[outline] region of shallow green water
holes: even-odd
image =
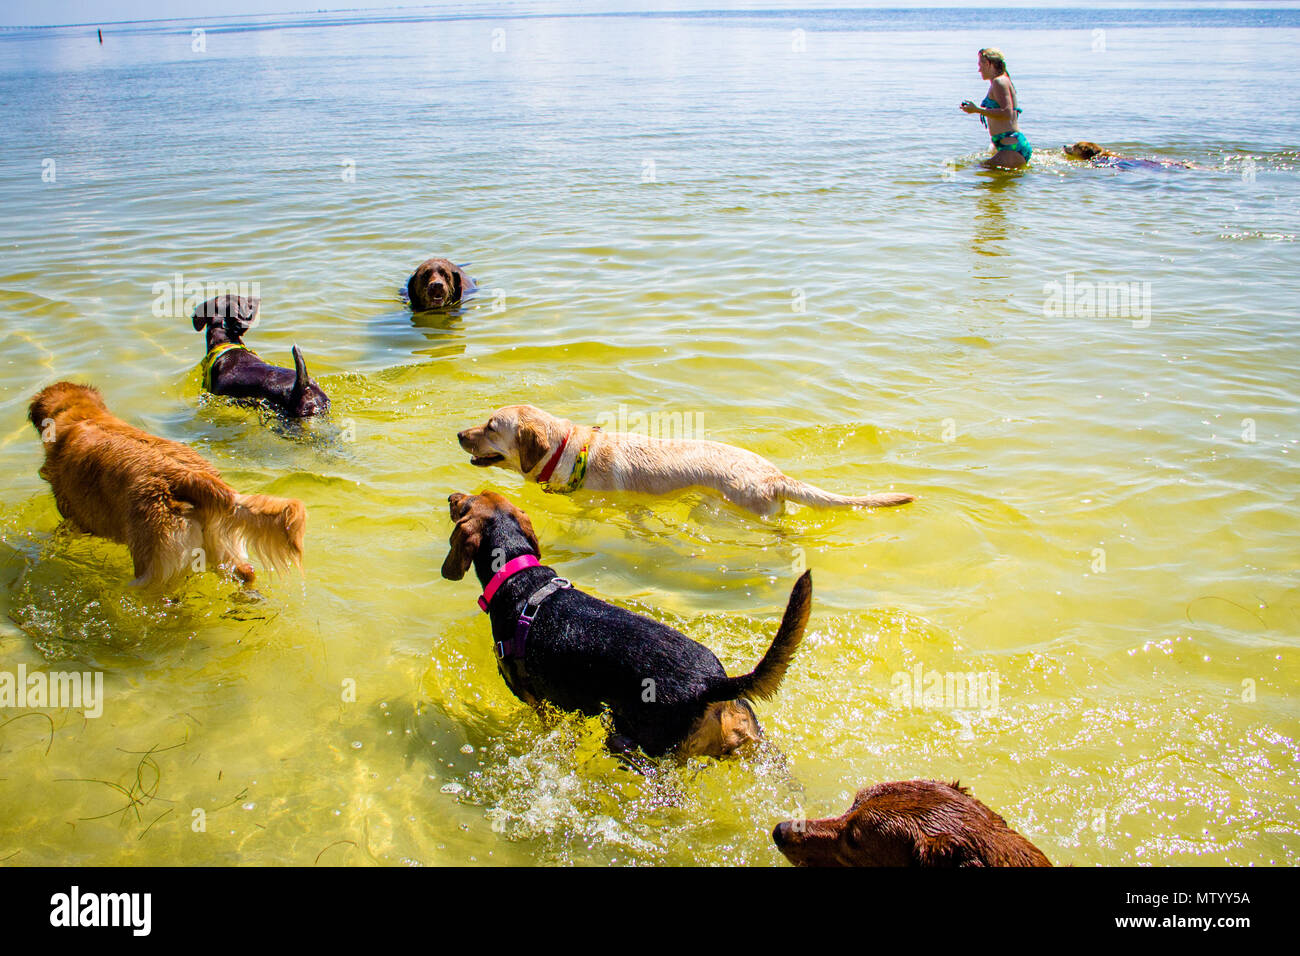
[[[780,863],[767,834],[789,815],[841,813],[860,785],[915,776],[961,779],[1055,860],[1079,864],[1296,863],[1298,557],[1296,347],[1300,13],[1258,12],[1022,11],[508,18],[171,24],[115,28],[0,33],[0,389],[0,657],[5,667],[103,670],[108,700],[99,719],[56,708],[0,726],[0,858],[17,863]],[[588,591],[675,625],[715,650],[732,674],[750,669],[770,640],[798,569],[815,572],[813,624],[778,698],[759,711],[778,758],[696,763],[639,778],[602,752],[598,721],[544,724],[499,681],[473,583],[442,581],[448,492],[500,489],[532,516],[547,560]],[[252,597],[211,575],[194,578],[166,604],[129,595],[126,549],[61,532],[25,406],[38,387],[63,377],[95,382],[119,416],[200,449],[237,489],[300,497],[310,509],[305,578],[264,578]],[[763,521],[703,497],[547,496],[503,472],[471,469],[454,433],[517,401],[579,420],[676,414],[831,491],[914,491],[916,504],[872,514],[800,511]],[[297,439],[198,390],[202,341],[184,313],[155,315],[155,288],[183,281],[258,282],[264,311],[249,344],[281,362],[296,341],[334,401],[333,423]],[[974,51],[992,43],[1006,50],[1036,154],[1023,175],[979,170],[987,137],[955,104],[983,96]],[[470,263],[483,291],[455,315],[416,324],[395,294],[412,265],[431,253]],[[995,673],[997,708],[901,707],[894,690],[919,664],[923,674]],[[1115,172],[1067,163],[1058,145],[1080,138],[1204,167],[1193,171]],[[1102,292],[1137,282],[1135,308],[1055,308],[1052,284]]]

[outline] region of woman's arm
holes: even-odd
[[[1015,94],[1005,74],[993,79],[989,94],[996,102],[1005,103],[1007,106],[994,109],[988,108],[976,107],[974,111],[985,117],[1004,119],[1009,122],[1014,122],[1016,118],[1016,111]]]

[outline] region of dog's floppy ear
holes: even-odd
[[[532,545],[539,557],[540,555],[540,545],[530,519],[526,513],[512,506],[513,513],[521,530]]]
[[[462,296],[462,275],[459,268],[453,268],[452,273],[452,277],[453,297],[455,301],[459,301]]]
[[[40,432],[43,427],[43,423],[51,417],[49,409],[49,395],[50,389],[45,389],[34,397],[29,406],[28,417],[33,426]]]
[[[237,296],[227,298],[227,313],[230,323],[234,324],[241,334],[251,328],[258,316],[261,301],[259,297],[249,297]]]
[[[471,512],[457,522],[450,539],[451,549],[443,563],[441,573],[446,580],[460,581],[471,567],[476,552],[481,542],[482,520]]]
[[[516,446],[519,454],[521,470],[525,474],[530,473],[549,451],[550,447],[547,435],[544,429],[536,423],[525,421],[519,425],[516,434]]]
[[[194,329],[198,331],[205,329],[213,318],[217,317],[218,313],[216,306],[218,299],[214,297],[196,305],[192,318]]]
[[[940,832],[932,835],[918,834],[914,837],[912,856],[915,865],[926,867],[981,867],[986,865],[983,860],[966,841],[960,839],[952,834]]]

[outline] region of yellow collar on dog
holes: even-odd
[[[255,355],[247,347],[240,343],[226,342],[214,346],[205,356],[202,362],[203,388],[207,391],[212,391],[211,374],[212,366],[216,359],[227,352],[233,350],[243,350]]]
[[[543,492],[561,494],[569,494],[581,488],[588,468],[590,437],[580,450],[568,480],[562,484],[551,481],[538,482]],[[599,431],[599,425],[592,428],[593,432]]]

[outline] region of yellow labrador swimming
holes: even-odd
[[[785,501],[823,507],[876,507],[898,505],[913,501],[913,495],[893,492],[862,496],[845,496],[831,493],[784,475],[775,465],[756,454],[734,446],[706,440],[656,438],[634,433],[609,432],[557,418],[531,405],[516,405],[496,410],[485,424],[458,432],[459,443],[477,467],[497,466],[516,471],[551,492],[570,493],[581,488],[596,491],[633,491],[662,494],[693,487],[711,489],[736,504],[766,517],[781,512]]]

